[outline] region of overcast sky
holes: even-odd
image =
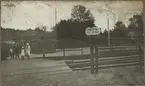
[[[73,7],[74,6],[80,4],[84,5],[88,10],[89,8],[91,12],[95,18],[95,25],[103,29],[107,28],[107,16],[106,16],[108,12],[104,9],[106,9],[106,3],[103,1],[62,1],[55,1],[57,2],[51,1],[20,1],[22,2],[14,1],[10,2],[6,1],[2,1],[1,4],[1,26],[6,28],[25,29],[31,28],[34,29],[35,27],[44,25],[47,26],[47,30],[50,31],[50,28],[55,24],[54,15],[55,11],[54,10],[56,6],[57,10],[57,22],[58,22],[62,19],[69,19],[71,16],[71,10]],[[126,25],[129,24],[128,19],[133,16],[133,15],[141,12],[143,7],[143,5],[142,1],[113,1],[111,2],[107,2],[109,7],[115,14],[115,15],[109,12],[110,28],[110,29],[113,28],[114,23],[119,20],[124,22]]]

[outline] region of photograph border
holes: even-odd
[[[143,3],[143,30],[144,28],[143,32],[145,35],[145,0],[1,0],[0,2],[1,4],[1,1],[89,1],[87,2],[94,1],[142,1]],[[2,64],[2,60],[1,57],[2,59],[1,54],[1,28],[0,30],[0,65]],[[143,42],[144,40],[144,64],[145,62],[145,36]],[[1,81],[2,78],[1,77],[1,71],[0,74],[0,86],[2,86],[1,83],[2,79]],[[144,69],[144,77],[145,75],[145,68]],[[1,6],[0,8],[1,10]],[[1,17],[0,19],[1,21]],[[145,63],[144,66],[145,67]],[[1,24],[0,23],[0,25],[1,25]]]

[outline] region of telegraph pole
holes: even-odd
[[[108,34],[108,46],[110,46],[110,35],[109,22],[109,13],[107,13],[107,22]],[[110,6],[109,8],[108,3],[109,5],[108,0],[106,1],[106,5],[107,11],[112,13],[115,14],[111,11],[110,10]],[[114,15],[112,16],[115,18]],[[114,19],[114,20],[115,20],[116,19]]]
[[[52,20],[50,15],[50,28],[52,28]]]
[[[55,26],[57,23],[57,13],[56,4],[56,0],[55,1]]]
[[[55,26],[57,23],[57,10],[55,6]]]
[[[108,34],[108,46],[110,46],[110,34],[109,23],[109,19],[107,14],[107,22]]]

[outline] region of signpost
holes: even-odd
[[[89,36],[98,35],[100,33],[100,29],[97,27],[88,27],[85,31],[86,35]]]
[[[91,73],[94,73],[95,69],[94,71],[95,61],[95,60],[93,52],[94,50],[93,49],[92,40],[92,36],[98,35],[100,33],[100,29],[97,27],[90,27],[86,29],[85,32],[87,36],[89,36],[90,45],[90,49],[91,59]],[[98,59],[97,56],[96,59]]]

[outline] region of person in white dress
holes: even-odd
[[[29,43],[27,43],[25,48],[26,52],[26,55],[29,60],[30,57],[31,48],[29,44]]]
[[[12,48],[10,48],[10,57],[13,58],[14,58],[14,53]]]
[[[25,51],[24,47],[22,47],[21,52],[21,59],[24,60],[25,55]]]

